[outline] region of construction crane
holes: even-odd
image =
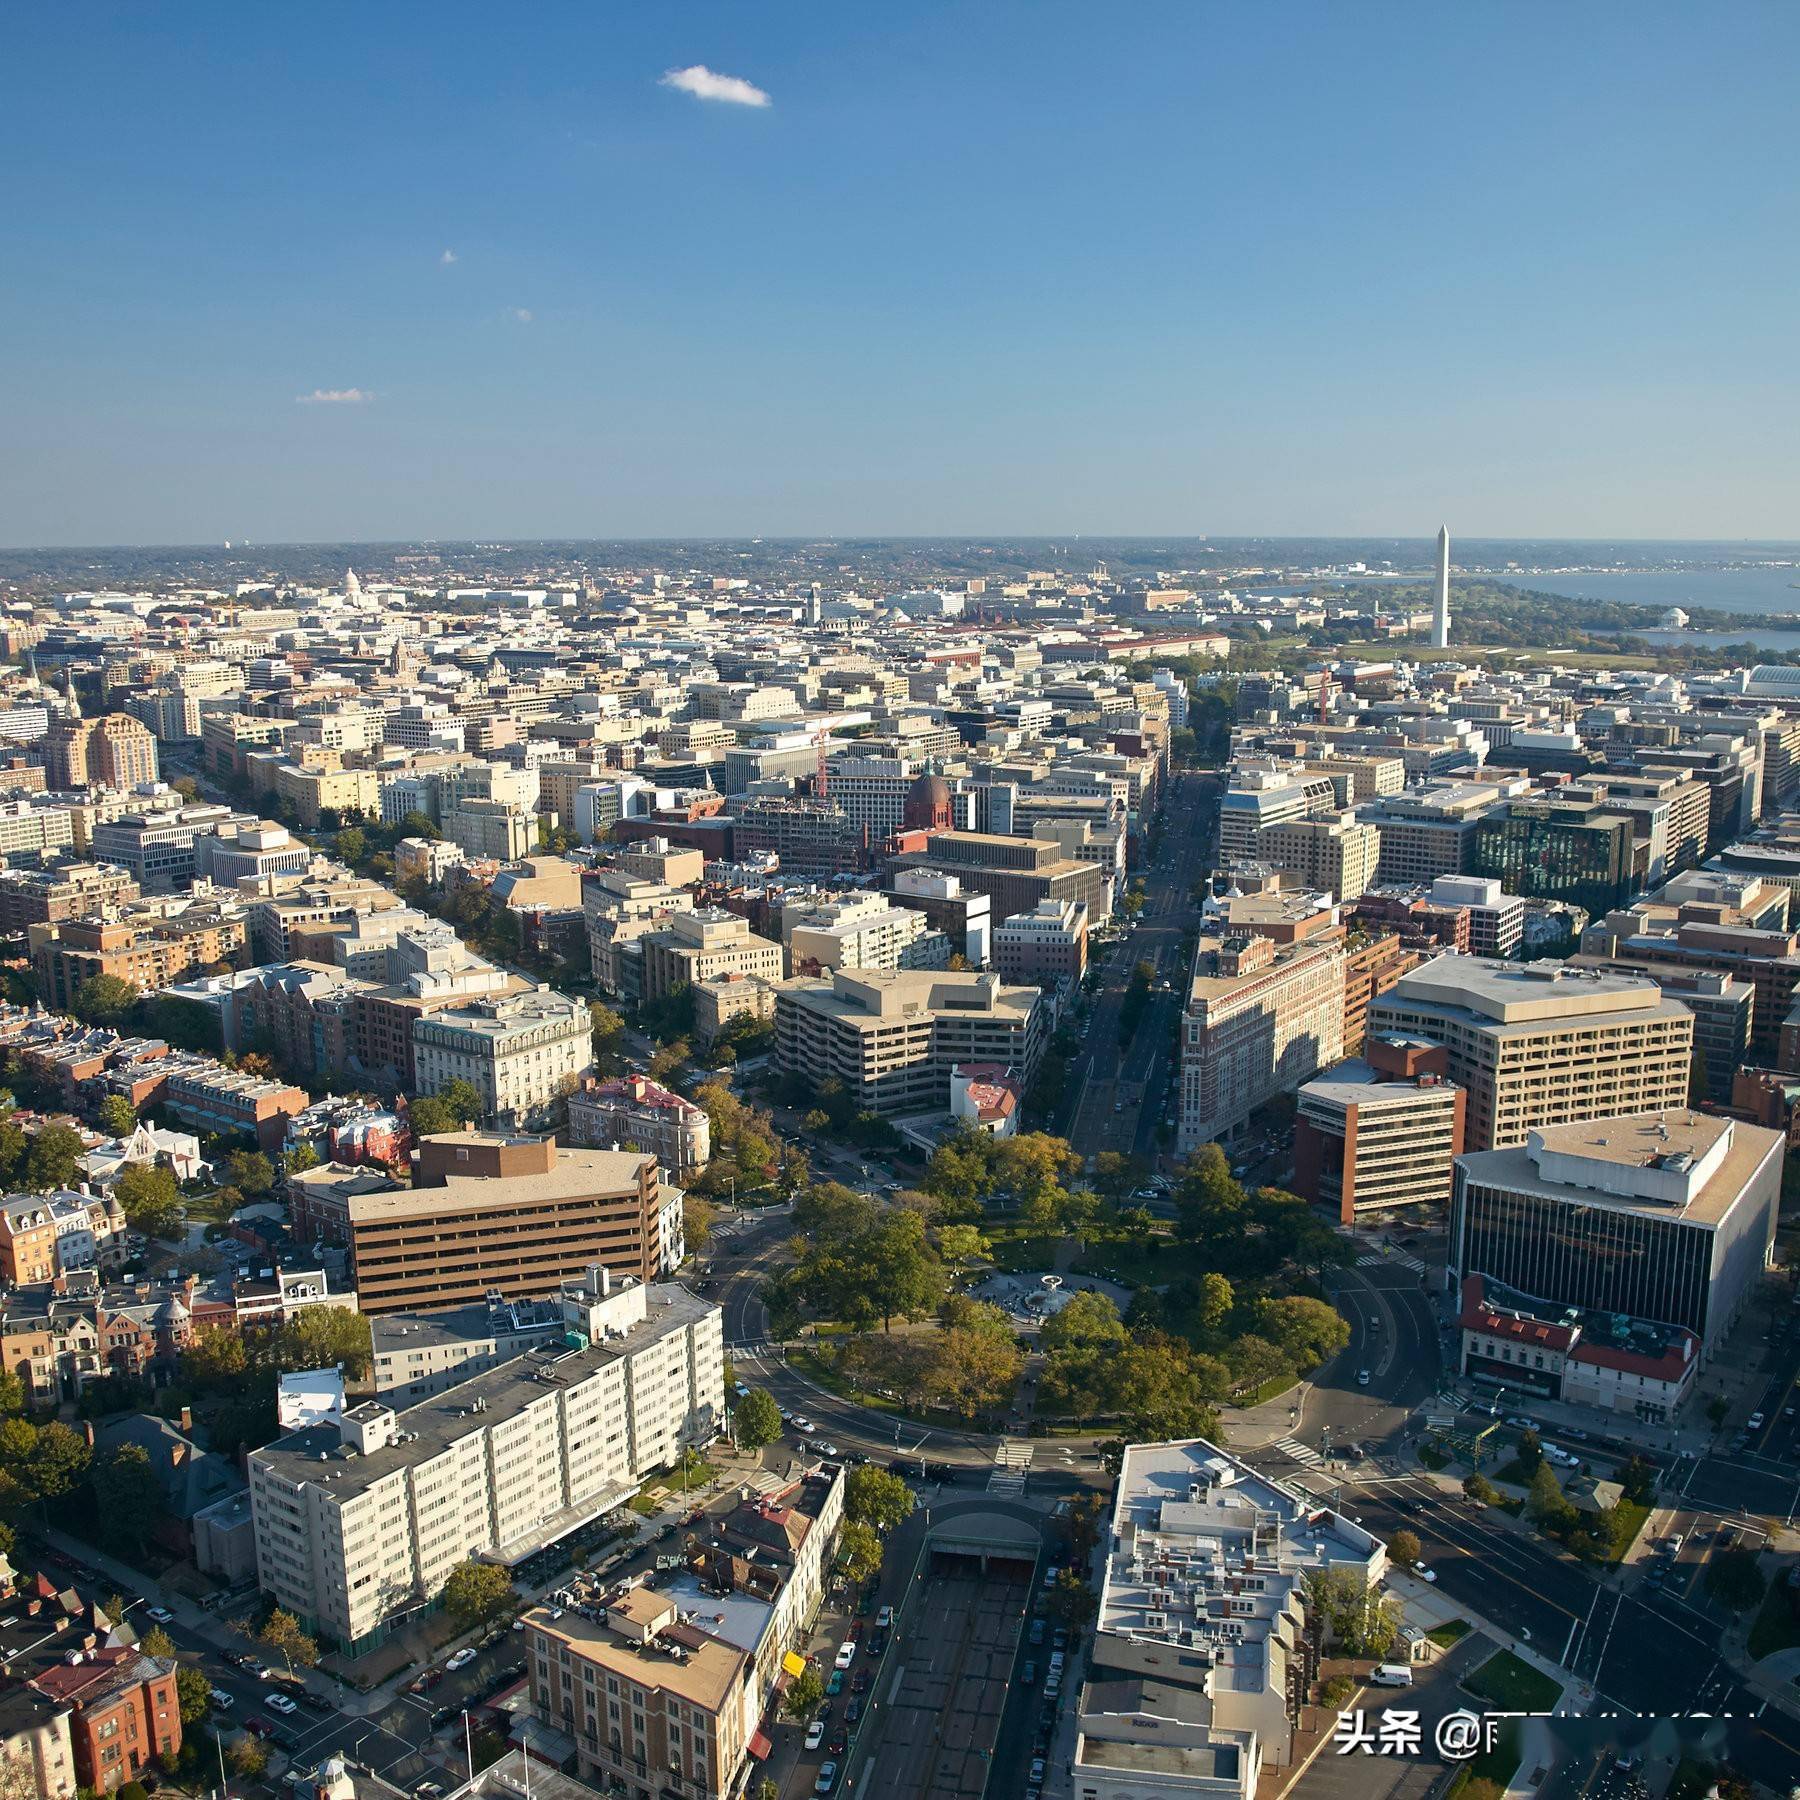
[[[1321,670],[1317,714],[1319,725],[1324,726],[1328,721],[1328,701],[1333,688],[1331,671],[1329,665]]]
[[[827,746],[829,739],[829,729],[819,731],[815,739],[816,756],[815,789],[816,798],[822,802],[828,798],[828,779]]]

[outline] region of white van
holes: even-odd
[[[1371,1673],[1369,1680],[1371,1684],[1392,1687],[1411,1687],[1414,1682],[1413,1670],[1407,1664],[1384,1663],[1377,1666]]]

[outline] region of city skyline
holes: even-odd
[[[334,30],[201,6],[180,16],[21,14],[4,28],[14,66],[32,70],[7,120],[6,199],[16,268],[0,316],[15,354],[0,492],[0,544],[24,545],[857,535],[1379,535],[1444,517],[1485,538],[1782,538],[1793,534],[1792,168],[1777,134],[1800,25],[1788,10],[1746,3],[1700,18],[1678,8],[1467,17],[1398,4],[1352,20],[1317,6],[1273,16],[1154,7],[1102,22],[1066,6],[896,18],[693,6],[669,18],[551,6],[501,36],[471,7],[344,15]],[[70,130],[72,101],[100,129]]]

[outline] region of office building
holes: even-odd
[[[1710,1357],[1751,1298],[1771,1260],[1786,1145],[1782,1134],[1732,1119],[1695,1114],[1680,1106],[1531,1130],[1524,1145],[1466,1154],[1456,1160],[1447,1269],[1452,1280],[1479,1274],[1544,1302],[1640,1319],[1692,1331]]]
[[[1309,1496],[1270,1480],[1213,1443],[1197,1440],[1129,1445],[1124,1450],[1107,1536],[1097,1554],[1106,1559],[1085,1680],[1079,1699],[1072,1779],[1074,1800],[1138,1800],[1183,1795],[1219,1800],[1254,1800],[1265,1772],[1294,1766],[1305,1698],[1316,1680],[1325,1625],[1308,1617],[1307,1580],[1316,1570],[1345,1570],[1375,1588],[1387,1570],[1386,1549],[1372,1533]]]
[[[961,954],[971,968],[984,969],[990,964],[993,903],[987,893],[965,889],[958,875],[924,866],[915,866],[896,871],[883,892],[895,905],[920,912],[929,925],[949,939],[952,954]]]
[[[1351,813],[1331,817],[1298,819],[1267,827],[1259,835],[1255,854],[1259,859],[1296,875],[1301,881],[1341,902],[1355,901],[1374,881],[1379,858],[1380,832],[1372,825],[1358,822]]]
[[[1107,871],[1099,865],[1068,858],[1058,844],[1038,839],[958,831],[938,831],[928,834],[922,850],[900,852],[891,859],[891,886],[904,871],[920,869],[954,873],[965,890],[987,894],[997,917],[1030,911],[1043,899],[1071,901],[1086,905],[1091,929],[1112,916],[1113,883]]]
[[[1449,1199],[1453,1161],[1463,1148],[1465,1093],[1446,1079],[1448,1056],[1442,1046],[1380,1036],[1370,1039],[1365,1056],[1344,1061],[1299,1088],[1294,1133],[1294,1192],[1337,1213],[1341,1225],[1354,1225],[1358,1213],[1443,1204]]]
[[[745,917],[716,907],[671,913],[658,928],[644,933],[638,941],[641,958],[641,999],[652,1003],[678,990],[728,974],[746,974],[776,981],[784,974],[782,946],[754,933]]]
[[[870,969],[946,967],[953,949],[947,936],[932,929],[922,912],[894,905],[880,895],[858,894],[792,902],[782,907],[780,928],[788,956],[790,974],[818,975],[839,968]]]
[[[1383,883],[1413,884],[1431,882],[1441,875],[1469,874],[1475,869],[1475,828],[1480,817],[1500,803],[1507,789],[1496,783],[1444,780],[1385,797],[1360,809],[1363,820],[1376,826],[1380,837],[1378,879]]]
[[[1526,907],[1523,898],[1507,893],[1499,880],[1477,876],[1446,875],[1435,878],[1425,896],[1429,908],[1461,911],[1467,918],[1467,944],[1459,946],[1475,956],[1503,959],[1513,956],[1521,944]]]
[[[1567,902],[1595,916],[1623,905],[1646,884],[1649,850],[1638,842],[1631,819],[1612,811],[1604,801],[1544,797],[1509,801],[1483,816],[1476,824],[1472,873],[1499,881],[1505,891],[1522,897]]]
[[[402,1411],[372,1400],[253,1452],[248,1464],[260,1586],[314,1634],[355,1654],[380,1644],[397,1618],[437,1600],[455,1567],[474,1556],[511,1565],[627,1499],[649,1474],[676,1463],[686,1448],[708,1444],[725,1423],[720,1310],[677,1286],[613,1282],[602,1268],[564,1294],[575,1349],[562,1344],[514,1358]]]
[[[993,965],[1003,982],[1055,991],[1060,985],[1072,993],[1086,973],[1088,940],[1086,908],[1075,902],[1046,900],[1030,911],[1002,919],[994,931]]]
[[[469,1081],[481,1098],[484,1118],[509,1125],[530,1123],[546,1117],[554,1100],[572,1090],[592,1064],[592,1020],[586,1004],[542,986],[525,992],[467,1001],[415,1017],[411,1029],[415,1092],[434,1095],[455,1080]]]
[[[412,1185],[372,1180],[360,1170],[341,1198],[364,1313],[433,1310],[483,1299],[491,1291],[511,1299],[538,1296],[595,1261],[644,1281],[665,1278],[684,1258],[680,1191],[661,1183],[656,1157],[636,1152],[560,1148],[553,1140],[470,1130],[420,1138]]]
[[[1376,1034],[1428,1038],[1449,1050],[1448,1077],[1468,1092],[1465,1141],[1473,1151],[1520,1144],[1533,1128],[1680,1105],[1688,1098],[1694,1015],[1645,979],[1578,968],[1557,962],[1508,963],[1444,954],[1412,971],[1369,1007],[1369,1029]]]
[[[1220,803],[1219,856],[1221,863],[1256,860],[1265,833],[1280,825],[1297,820],[1328,817],[1335,809],[1336,795],[1329,778],[1296,766],[1270,768],[1241,766],[1234,769]]]
[[[1181,1090],[1177,1145],[1184,1154],[1242,1127],[1254,1109],[1342,1059],[1345,1004],[1344,947],[1335,936],[1284,943],[1212,920],[1202,928],[1188,985],[1181,1030]]]
[[[911,971],[838,971],[830,978],[796,978],[777,988],[775,1064],[784,1073],[842,1081],[859,1106],[887,1115],[947,1110],[952,1069],[959,1063],[994,1063],[1010,1069],[1028,1086],[1040,1059],[1045,1028],[1040,992],[1034,987],[1008,987],[995,974]]]
[[[89,840],[93,859],[125,869],[138,883],[144,894],[166,894],[190,888],[196,876],[195,838],[245,822],[227,807],[196,804],[124,814],[95,824]]]

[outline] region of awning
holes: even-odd
[[[759,1730],[749,1739],[748,1754],[757,1760],[766,1761],[772,1753],[772,1742],[766,1734]]]

